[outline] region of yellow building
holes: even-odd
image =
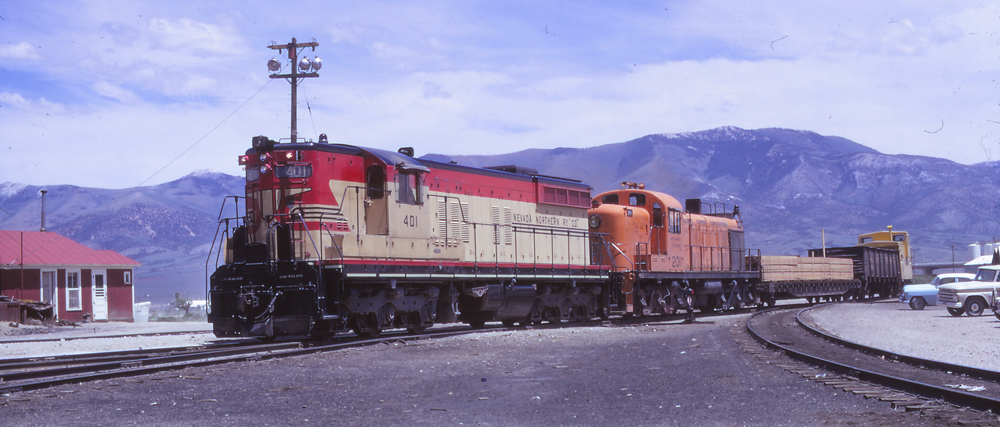
[[[881,231],[859,235],[858,240],[858,246],[864,246],[880,248],[898,249],[900,254],[901,272],[902,280],[906,283],[912,282],[913,274],[913,254],[910,245],[910,239],[908,233],[904,231],[893,231],[892,226],[888,226],[886,231]]]

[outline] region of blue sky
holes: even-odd
[[[64,184],[116,188],[165,182],[199,169],[242,174],[235,158],[249,146],[252,135],[288,138],[290,84],[268,78],[266,61],[277,55],[268,44],[316,40],[320,47],[305,54],[324,59],[319,78],[305,80],[299,91],[299,135],[311,139],[325,132],[331,141],[385,149],[413,146],[418,154],[497,154],[531,148],[586,147],[626,141],[649,134],[689,132],[730,125],[746,128],[783,127],[845,137],[886,153],[934,156],[968,164],[1000,159],[1000,6],[996,2],[824,1],[698,1],[568,2],[506,1],[360,2],[307,1],[279,4],[261,1],[68,1],[24,2],[0,1],[0,181],[40,185]]]

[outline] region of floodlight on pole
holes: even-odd
[[[318,44],[314,38],[312,42],[304,43],[298,43],[294,37],[290,43],[286,44],[278,44],[272,43],[268,48],[279,51],[279,54],[286,49],[290,63],[291,72],[288,74],[275,74],[281,67],[280,62],[273,58],[268,63],[269,70],[273,73],[268,77],[273,78],[287,78],[292,87],[291,94],[291,131],[290,142],[294,143],[297,142],[297,93],[298,79],[309,77],[320,77],[315,71],[318,71],[321,66],[321,61],[318,57],[311,61],[307,58],[303,57],[301,61],[298,61],[298,56],[299,50],[309,47],[314,51]],[[297,72],[300,67],[304,73]]]

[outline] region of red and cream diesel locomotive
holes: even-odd
[[[591,188],[579,181],[543,176],[533,170],[511,166],[480,168],[416,159],[410,147],[394,152],[328,143],[322,135],[319,142],[278,143],[259,135],[239,162],[246,166],[246,196],[239,199],[246,213],[220,219],[222,249],[215,256],[218,267],[210,279],[210,321],[217,336],[251,336],[267,338],[284,335],[326,336],[348,330],[371,336],[391,327],[419,331],[436,323],[463,322],[478,326],[488,321],[502,321],[506,324],[604,317],[611,312],[606,285],[608,269],[590,262],[592,249],[587,217]]]

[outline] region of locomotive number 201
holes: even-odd
[[[405,226],[406,225],[410,227],[417,227],[417,217],[413,215],[406,215],[403,222]]]

